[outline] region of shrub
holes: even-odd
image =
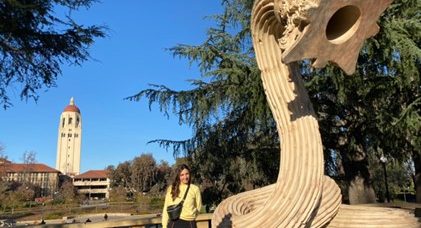
[[[55,212],[48,213],[45,217],[44,215],[44,219],[48,220],[51,219],[59,219],[63,217],[64,213],[62,212],[57,211]]]
[[[151,210],[160,209],[163,207],[164,203],[164,198],[158,197],[154,197],[150,200],[149,205]]]

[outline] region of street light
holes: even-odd
[[[390,198],[388,185],[387,176],[386,165],[387,159],[383,154],[380,158],[380,160],[383,166],[384,174],[385,183],[386,193],[386,198],[388,203],[390,203]]]

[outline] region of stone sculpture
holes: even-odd
[[[322,68],[329,61],[335,63],[348,74],[352,74],[355,70],[358,54],[365,40],[377,33],[379,28],[375,21],[391,2],[391,0],[257,0],[253,7],[251,26],[256,56],[267,98],[276,122],[281,142],[280,170],[276,184],[233,196],[221,202],[213,214],[212,227],[368,227],[420,227],[414,216],[402,210],[361,206],[341,205],[340,189],[333,180],[324,175],[324,164],[322,144],[315,113],[303,84],[296,61],[304,58],[313,59],[313,67]]]

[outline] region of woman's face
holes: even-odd
[[[183,169],[180,174],[179,176],[180,180],[180,182],[184,184],[188,184],[189,183],[190,175],[189,170],[185,169]]]

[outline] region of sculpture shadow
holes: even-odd
[[[297,73],[291,75],[290,81],[294,84],[294,88],[293,92],[296,98],[288,103],[288,108],[291,112],[290,119],[292,122],[298,119],[309,115],[316,118],[312,103],[309,97],[308,92],[305,88],[303,80],[301,74]],[[298,63],[292,63],[288,65],[289,71],[292,72],[298,71]]]
[[[227,214],[223,217],[223,218],[221,223],[219,224],[218,224],[217,228],[231,228],[232,226],[232,215],[233,214],[229,213]]]

